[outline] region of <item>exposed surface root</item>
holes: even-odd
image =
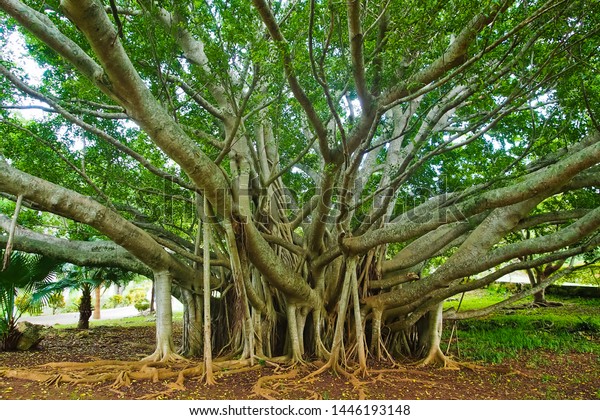
[[[358,380],[357,373],[362,376],[366,376],[368,372],[360,368],[352,373],[346,370],[332,359],[331,359],[315,371],[306,376],[302,380],[302,382],[313,382],[316,378],[318,376],[330,370],[337,374],[346,378],[353,388],[358,394],[358,399],[362,400],[366,399],[366,394],[363,386],[369,383]]]
[[[561,302],[549,301],[544,301],[542,302],[535,302],[531,305],[534,307],[560,307],[565,305]]]
[[[323,365],[315,371],[309,374],[302,379],[303,382],[311,382],[318,376],[331,369],[335,372],[337,372],[340,368],[338,364],[333,362],[333,358],[330,358],[328,362]]]
[[[443,353],[439,348],[433,348],[429,353],[424,359],[414,364],[417,367],[421,367],[433,365],[441,365],[445,369],[449,369],[456,370],[460,369],[461,364],[452,360],[445,355]]]
[[[62,384],[96,384],[109,382],[106,388],[123,396],[119,389],[132,386],[135,381],[150,381],[154,383],[165,381],[165,390],[143,396],[144,399],[162,398],[177,390],[184,390],[186,378],[207,379],[203,363],[193,364],[187,360],[179,357],[168,358],[169,362],[157,361],[152,358],[139,361],[98,360],[82,363],[67,362],[53,363],[25,368],[0,370],[0,376],[11,378],[40,382],[48,386],[58,386]],[[213,364],[215,378],[221,375],[231,374],[263,368],[261,365],[250,366],[250,360],[222,360]],[[283,374],[282,379],[296,375],[295,371]],[[280,369],[276,364],[269,362],[273,366]],[[275,379],[267,377],[264,381]]]
[[[549,301],[540,301],[538,302],[533,302],[520,305],[512,306],[507,309],[514,310],[520,310],[536,308],[556,307],[560,307],[565,305],[561,302]]]
[[[59,386],[63,375],[59,374],[55,374],[57,375],[54,375],[44,381],[43,381],[45,385],[50,386],[54,385],[55,386]]]
[[[203,364],[188,368],[183,370],[178,373],[177,379],[175,383],[180,389],[185,389],[184,381],[185,382],[185,377],[203,376],[205,370]]]
[[[164,352],[157,350],[154,353],[141,360],[147,362],[175,363],[187,361],[186,358],[174,352]]]
[[[115,380],[112,385],[112,388],[119,388],[123,386],[130,386],[131,384],[131,379],[128,371],[123,371],[121,372],[120,372]]]
[[[269,382],[291,379],[297,376],[298,372],[296,369],[294,369],[282,374],[278,374],[260,377],[255,384],[252,389],[254,395],[258,397],[270,400],[275,400],[278,393],[274,388],[281,386],[282,384],[281,382],[277,383],[273,388],[267,388],[266,385]]]
[[[358,394],[358,400],[366,400],[366,395],[364,385],[366,385],[369,383],[360,381],[354,373],[350,373],[343,369],[340,369],[339,372],[342,376],[346,377],[355,390]]]

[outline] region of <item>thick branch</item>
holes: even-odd
[[[390,91],[383,96],[380,101],[383,106],[388,105],[434,81],[444,74],[466,62],[468,57],[468,48],[475,39],[477,34],[487,25],[491,23],[502,8],[508,7],[508,2],[502,6],[496,5],[486,14],[480,13],[474,16],[467,24],[444,53],[436,60],[423,70],[417,73],[406,82]]]
[[[15,230],[14,248],[26,252],[35,253],[48,256],[60,261],[69,262],[76,265],[83,266],[110,267],[117,267],[151,277],[153,272],[122,247],[109,241],[73,241],[42,234],[17,226]],[[10,224],[10,218],[0,214],[0,227],[6,230]],[[0,236],[0,245],[7,240],[6,236]]]
[[[219,214],[230,215],[229,186],[223,174],[210,158],[204,154],[153,96],[133,66],[122,45],[111,22],[100,3],[94,0],[78,1],[66,0],[61,2],[65,12],[84,34],[103,66],[115,92],[119,93],[119,101],[132,117],[162,150],[180,165],[194,182],[198,186],[206,189],[205,194]]]
[[[289,50],[288,44],[280,30],[279,26],[272,12],[270,7],[265,0],[253,0],[253,4],[259,13],[271,37],[282,54],[284,63],[284,69],[288,82],[296,100],[300,103],[316,133],[324,160],[330,163],[334,158],[331,153],[327,140],[327,130],[313,106],[311,101],[306,94],[298,81]]]
[[[0,191],[6,192],[16,195],[22,194],[24,198],[33,202],[48,211],[88,225],[96,229],[112,239],[115,243],[126,249],[133,255],[154,271],[158,269],[169,270],[177,277],[181,284],[190,287],[190,281],[194,281],[196,274],[191,268],[183,264],[167,252],[145,232],[113,211],[93,200],[80,194],[25,173],[10,166],[2,159],[0,163]]]
[[[361,0],[347,0],[348,18],[348,24],[353,76],[359,99],[363,110],[370,108],[372,98],[367,86],[366,80],[363,47],[364,34],[362,32],[360,17],[361,11]]]
[[[399,216],[393,223],[378,230],[369,232],[363,235],[345,239],[344,246],[354,253],[364,253],[369,249],[385,243],[406,241],[424,234],[444,224],[464,220],[473,215],[495,208],[511,205],[541,194],[548,196],[558,191],[579,173],[597,164],[600,160],[600,133],[595,132],[590,136],[593,140],[589,146],[567,156],[554,164],[525,177],[521,182],[481,193],[462,202],[447,206],[439,206],[437,210],[427,214],[410,212]]]
[[[76,67],[82,73],[89,79],[95,82],[100,89],[108,95],[114,98],[112,90],[105,77],[104,70],[73,41],[60,32],[48,17],[43,14],[31,8],[19,1],[11,0],[0,0],[0,7],[7,13],[15,19],[34,35]]]

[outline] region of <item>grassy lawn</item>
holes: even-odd
[[[471,360],[481,362],[498,363],[518,357],[523,351],[544,350],[559,354],[571,352],[600,354],[600,299],[580,298],[568,298],[548,296],[549,300],[562,302],[565,306],[542,308],[513,309],[513,307],[531,302],[531,298],[524,299],[511,306],[491,315],[482,318],[457,321],[456,330],[452,332],[454,322],[449,322],[445,325],[442,349],[446,351],[451,333],[452,341],[449,352],[462,360]],[[499,289],[484,289],[466,293],[462,300],[460,295],[448,300],[445,304],[446,309],[452,307],[457,308],[460,301],[460,311],[479,309],[501,301],[510,295],[505,289]],[[91,328],[112,326],[125,327],[140,327],[154,325],[155,317],[151,315],[108,320],[92,321]],[[56,325],[55,328],[64,329],[75,328],[76,324]],[[179,324],[182,320],[182,312],[175,312],[174,321]]]
[[[119,319],[95,320],[90,319],[90,328],[111,326],[128,327],[143,327],[155,324],[155,315],[140,315],[138,316],[128,317]],[[54,328],[59,329],[72,329],[77,327],[77,323],[70,324],[54,325]],[[173,319],[176,323],[182,321],[183,316],[183,312],[173,312]]]
[[[564,306],[541,308],[513,309],[510,307],[483,318],[457,321],[450,352],[464,359],[497,363],[516,357],[523,351],[544,350],[559,354],[571,352],[590,353],[600,356],[600,299],[566,298],[548,296],[549,300],[562,302]],[[463,311],[482,308],[505,299],[507,295],[497,290],[481,290],[465,294],[459,310]],[[446,346],[454,323],[449,322],[445,327],[444,335]],[[450,300],[445,307],[458,307],[460,295],[457,300]],[[518,306],[531,301],[527,299],[512,306]]]

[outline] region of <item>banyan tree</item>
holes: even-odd
[[[364,371],[370,359],[415,357],[427,362],[448,362],[440,348],[441,320],[469,315],[443,310],[442,302],[455,295],[486,286],[509,272],[565,262],[598,248],[600,163],[598,59],[600,21],[596,2],[551,0],[418,2],[401,0],[350,1],[198,1],[0,0],[0,132],[0,189],[3,198],[0,222],[12,247],[85,266],[112,266],[152,277],[156,287],[157,345],[151,360],[168,361],[184,356],[222,355],[254,361],[284,357],[292,363],[318,359],[334,369],[357,366]],[[170,295],[185,305],[182,349],[173,345]],[[534,293],[561,275],[559,270],[525,293]]]

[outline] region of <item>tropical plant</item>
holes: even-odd
[[[39,290],[34,295],[34,300],[41,299],[68,288],[80,290],[82,294],[78,306],[79,315],[78,326],[79,329],[89,329],[89,320],[93,312],[92,299],[92,292],[104,285],[111,284],[125,284],[132,280],[132,274],[116,268],[79,267],[68,263],[65,267],[66,275],[58,281],[47,285]]]
[[[55,279],[56,270],[60,267],[60,263],[53,259],[45,256],[20,252],[13,252],[10,256],[9,262],[6,268],[0,272],[0,350],[15,350],[20,334],[17,329],[17,323],[22,314],[28,310],[31,305],[35,304],[31,298],[20,298],[30,294],[51,283]]]
[[[66,302],[63,294],[59,291],[56,292],[51,294],[48,298],[48,305],[52,310],[52,315],[56,314],[57,310],[61,309],[66,307]]]

